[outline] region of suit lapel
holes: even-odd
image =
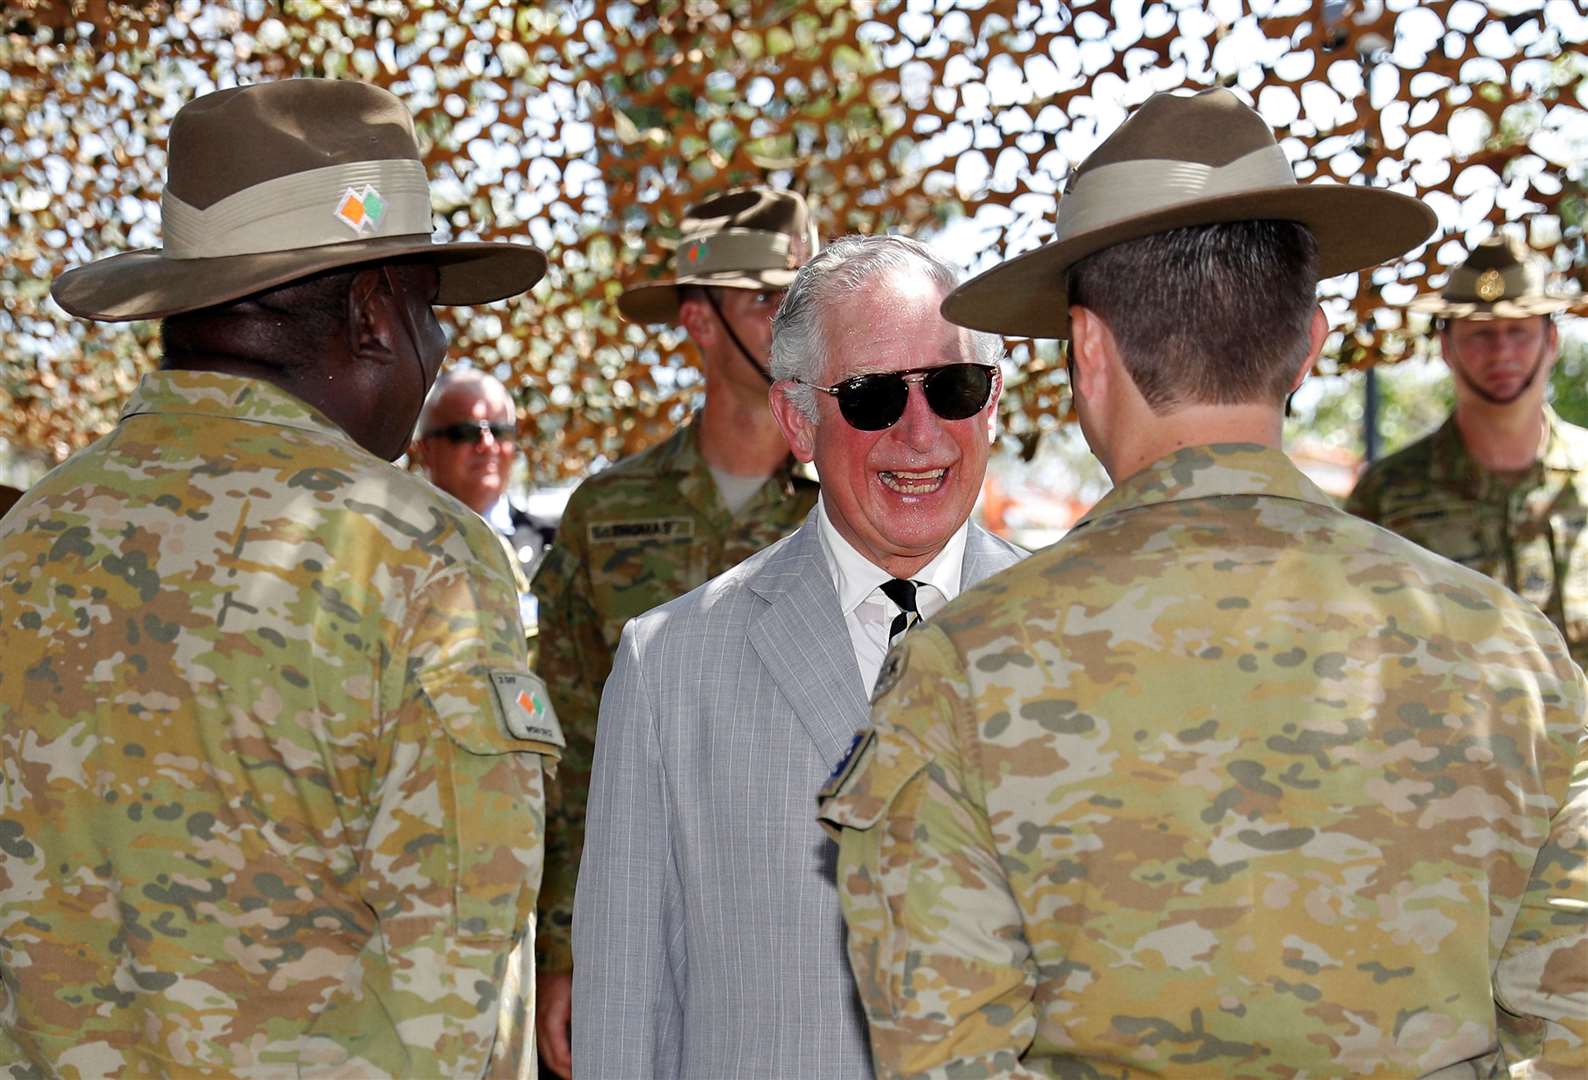
[[[961,589],[968,588],[1018,561],[1019,556],[1011,552],[1008,547],[987,531],[972,522],[969,526],[961,574]]]
[[[839,761],[855,733],[868,723],[868,707],[850,637],[839,610],[837,597],[820,543],[814,510],[803,525],[750,582],[750,589],[767,602],[767,608],[752,619],[748,635],[761,660],[828,763]]]

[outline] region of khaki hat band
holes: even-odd
[[[1267,145],[1220,166],[1164,159],[1141,159],[1100,166],[1079,175],[1058,203],[1056,237],[1061,239],[1183,203],[1260,189],[1296,185],[1294,174],[1281,146]]]
[[[429,188],[423,164],[407,158],[339,164],[275,178],[243,189],[200,211],[166,190],[162,198],[164,257],[175,259],[215,258],[303,249],[382,236],[429,235],[432,228]]]
[[[1513,264],[1502,269],[1478,269],[1465,265],[1453,271],[1442,294],[1445,299],[1453,301],[1491,303],[1502,299],[1545,294],[1544,275],[1533,265]]]
[[[675,257],[675,270],[679,277],[728,272],[752,272],[793,268],[790,239],[786,234],[767,231],[742,229],[721,231],[698,239],[686,240],[680,244]]]

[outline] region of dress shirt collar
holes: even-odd
[[[514,533],[515,528],[511,512],[510,503],[507,496],[503,495],[496,500],[483,516],[499,533],[510,536]]]
[[[817,504],[818,533],[839,600],[841,613],[847,618],[886,581],[892,576],[862,555],[840,534],[827,515],[823,498],[819,497]],[[962,567],[968,534],[968,522],[960,525],[937,555],[912,576],[913,580],[936,588],[945,602],[954,599],[960,590]]]

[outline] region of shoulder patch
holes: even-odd
[[[903,676],[907,663],[908,651],[901,643],[901,647],[896,647],[887,654],[875,682],[870,699],[873,704],[894,688]]]
[[[527,673],[492,671],[490,678],[504,717],[507,731],[513,738],[547,743],[563,749],[566,743],[544,685],[540,679]]]
[[[587,529],[590,543],[613,542],[668,542],[693,539],[695,522],[692,518],[669,517],[615,522],[592,522]]]

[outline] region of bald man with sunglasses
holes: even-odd
[[[574,1061],[580,1078],[684,1077],[861,1078],[871,1075],[863,1023],[847,966],[833,873],[835,849],[812,818],[816,795],[867,720],[867,694],[891,642],[969,585],[1013,563],[1026,553],[967,522],[984,475],[999,389],[999,338],[952,327],[937,310],[958,279],[956,270],[916,242],[898,237],[850,237],[833,242],[800,271],[774,322],[772,410],[795,456],[819,468],[823,495],[799,531],[685,596],[629,622],[602,700],[586,839],[575,909]]]
[[[514,505],[506,489],[518,450],[516,406],[510,393],[498,379],[475,368],[463,367],[442,373],[427,398],[408,454],[438,488],[462,502],[491,525],[511,555],[521,620],[533,644],[537,629],[536,605],[528,581],[555,534],[555,524]]]

